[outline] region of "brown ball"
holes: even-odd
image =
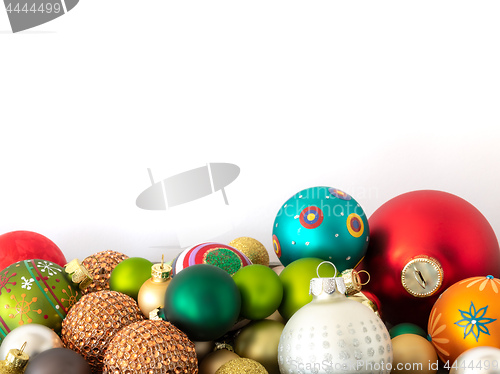
[[[235,351],[240,357],[252,359],[263,365],[269,374],[279,374],[278,357],[278,348],[280,337],[284,328],[284,323],[272,320],[262,320],[254,322],[243,328],[235,340],[234,347]]]
[[[119,330],[130,324],[144,319],[143,315],[134,299],[124,294],[114,291],[105,290],[91,293],[83,296],[70,310],[62,323],[62,340],[66,348],[71,349],[79,353],[85,358],[92,368],[93,372],[101,372],[103,361],[105,351],[108,345]]]
[[[224,364],[229,361],[233,359],[239,358],[239,356],[235,353],[226,349],[220,349],[210,353],[201,360],[199,367],[199,374],[215,374],[218,369]]]
[[[82,290],[82,294],[87,294],[93,292],[105,290],[109,290],[109,280],[112,270],[122,261],[129,258],[128,256],[121,253],[110,250],[106,250],[92,255],[86,258],[82,261],[82,265],[87,269],[93,278],[93,282],[86,289]]]
[[[419,335],[413,334],[403,334],[395,337],[391,340],[393,351],[392,373],[409,374],[415,373],[426,374],[435,374],[437,370],[437,365],[433,365],[438,361],[438,356],[431,342]]]
[[[187,335],[169,322],[161,320],[143,320],[130,324],[119,331],[114,337],[107,348],[104,358],[103,374],[118,374],[133,373],[137,374],[164,373],[190,374],[198,372],[198,362],[194,343],[188,339]]]

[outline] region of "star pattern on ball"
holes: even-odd
[[[430,317],[430,321],[429,336],[436,349],[444,356],[448,356],[451,354],[441,345],[445,345],[451,342],[449,339],[444,337],[439,337],[438,335],[443,332],[446,328],[446,324],[442,324],[438,325],[440,320],[442,316],[442,313],[436,313],[436,310],[432,310]]]
[[[469,278],[460,282],[460,284],[467,283],[468,281],[467,288],[468,288],[478,284],[479,288],[479,291],[483,291],[488,287],[486,286],[491,286],[492,290],[497,294],[499,293],[500,283],[500,279],[497,279],[492,276],[493,275],[489,275],[485,277],[484,276]]]
[[[16,295],[11,295],[10,297],[15,303],[13,306],[5,305],[5,309],[13,309],[17,312],[14,314],[9,314],[9,318],[15,319],[19,315],[19,320],[18,324],[22,326],[25,322],[23,318],[26,317],[26,322],[30,323],[33,321],[29,314],[32,312],[40,314],[42,313],[42,309],[32,309],[31,305],[37,302],[37,297],[32,297],[31,301],[27,301],[26,298],[27,294],[20,294],[21,298],[18,302]]]
[[[47,272],[47,273],[49,277],[57,274],[62,272],[62,269],[56,266],[52,263],[47,261],[39,261],[38,260],[37,265],[41,272],[43,273]]]
[[[490,335],[489,331],[486,325],[491,323],[497,320],[492,318],[485,317],[487,312],[488,306],[483,307],[477,310],[472,301],[468,311],[458,310],[463,318],[455,323],[457,325],[464,328],[464,339],[471,334],[475,337],[477,343],[482,332],[486,334]]]

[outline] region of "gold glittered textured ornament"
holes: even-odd
[[[249,258],[253,264],[260,264],[265,266],[269,266],[269,255],[267,250],[263,244],[257,240],[253,238],[249,237],[240,237],[230,241],[229,245],[239,250]]]
[[[0,373],[5,374],[20,374],[24,373],[25,368],[29,361],[29,356],[24,351],[24,347],[25,349],[27,343],[25,342],[20,349],[10,349],[5,359],[5,360],[0,361]]]
[[[72,308],[68,313],[62,324],[62,340],[66,348],[72,349],[83,356],[91,367],[94,373],[100,372],[105,351],[108,345],[119,330],[130,324],[144,319],[143,315],[134,299],[124,294],[115,291],[105,290],[84,295]]]
[[[107,348],[104,358],[103,374],[119,374],[132,373],[139,374],[162,373],[193,374],[198,373],[198,361],[196,355],[194,343],[188,339],[187,335],[169,322],[160,320],[143,320],[131,324],[121,329],[113,338]]]
[[[218,369],[224,364],[229,361],[233,359],[240,358],[236,353],[227,349],[217,349],[206,356],[200,361],[199,368],[199,374],[215,374]]]
[[[130,257],[124,254],[110,250],[106,251],[101,251],[86,258],[82,261],[82,265],[86,268],[93,279],[92,283],[82,291],[83,294],[87,294],[93,292],[105,290],[109,290],[109,280],[112,270],[122,261]]]
[[[236,358],[225,363],[217,370],[215,374],[268,374],[267,370],[261,364],[254,360],[246,358]]]

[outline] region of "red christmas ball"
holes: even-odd
[[[35,232],[27,231],[13,231],[0,235],[0,269],[4,269],[12,264],[17,262],[35,258],[50,261],[62,266],[67,263],[66,259],[62,252],[56,244],[46,237]]]
[[[421,190],[406,193],[393,198],[377,209],[369,219],[370,235],[369,246],[365,257],[360,267],[365,269],[371,274],[371,279],[364,289],[373,292],[380,300],[384,308],[384,318],[388,323],[396,324],[406,322],[414,323],[425,329],[433,305],[442,292],[457,281],[473,276],[490,275],[498,278],[500,274],[500,248],[493,229],[486,219],[475,207],[465,200],[450,193],[431,190]]]

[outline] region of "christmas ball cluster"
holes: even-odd
[[[270,374],[363,372],[406,373],[467,372],[466,363],[493,361],[500,350],[500,249],[494,232],[484,216],[468,202],[450,193],[427,190],[406,193],[387,201],[368,218],[357,199],[335,187],[319,186],[301,190],[278,206],[269,241],[279,261],[272,263],[265,245],[250,237],[239,237],[228,243],[204,242],[180,251],[169,264],[154,264],[143,257],[131,257],[115,251],[98,252],[84,259],[82,264],[92,279],[79,283],[58,247],[40,234],[24,231],[0,235],[0,314],[0,355],[0,370],[18,370],[13,364],[29,373],[53,373],[56,367],[77,373],[190,373],[211,374],[266,373]],[[367,271],[367,280],[361,283],[359,273]],[[29,355],[29,364],[21,358]]]

